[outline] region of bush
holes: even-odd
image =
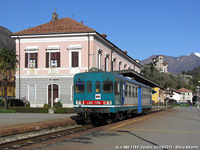
[[[7,105],[9,105],[9,107],[12,106],[24,106],[24,102],[22,100],[18,99],[8,99],[7,101]]]
[[[25,108],[26,107],[30,108],[30,103],[29,102],[25,104]]]
[[[50,105],[46,104],[44,104],[43,108],[47,108],[46,109],[50,108]]]
[[[171,99],[167,102],[172,105],[173,104],[177,103],[177,101],[173,99]]]
[[[74,108],[55,108],[55,113],[65,114],[68,113],[74,113]]]
[[[21,107],[11,107],[10,110],[15,110],[16,112],[25,113],[48,113],[48,108],[35,108]]]
[[[63,106],[61,102],[59,100],[55,105],[54,103],[54,107],[57,108],[62,108]]]
[[[3,107],[4,107],[4,100],[0,99],[0,106]]]
[[[25,113],[48,113],[49,108],[35,108],[21,107],[10,107],[10,110],[15,110],[16,112]],[[61,114],[66,113],[74,113],[74,109],[72,108],[55,108],[55,113],[63,113]]]

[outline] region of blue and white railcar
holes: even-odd
[[[84,73],[79,73],[74,76],[74,104],[75,112],[81,116],[84,116],[92,121],[97,121],[97,119],[106,120],[110,120],[107,122],[117,119],[122,120],[124,117],[139,113],[145,113],[149,111],[152,107],[151,102],[151,88],[134,80],[113,73],[107,72],[86,72]]]

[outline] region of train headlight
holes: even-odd
[[[112,101],[104,101],[103,104],[106,105],[112,105]]]
[[[78,105],[81,105],[81,101],[76,101],[77,106]]]

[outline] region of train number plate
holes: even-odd
[[[103,105],[103,101],[84,101],[84,104],[87,105]]]

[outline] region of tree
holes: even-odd
[[[13,51],[3,47],[3,48],[0,49],[0,73],[2,81],[4,84],[4,99],[5,97],[4,104],[4,109],[7,109],[7,84],[9,79],[14,76],[15,72],[17,68],[18,61],[17,56],[15,52],[16,51]]]

